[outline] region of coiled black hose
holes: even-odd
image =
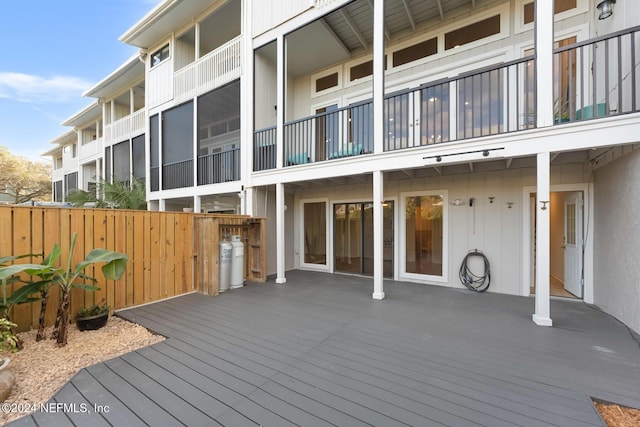
[[[459,276],[462,283],[470,290],[478,292],[484,292],[489,288],[491,279],[489,262],[486,256],[480,251],[476,250],[470,251],[463,259],[459,272]],[[484,275],[477,275],[472,272],[468,266],[468,262],[471,257],[482,257],[484,264]]]

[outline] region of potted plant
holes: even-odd
[[[105,278],[112,280],[118,280],[124,273],[128,259],[128,255],[104,249],[94,249],[88,253],[85,259],[74,266],[72,260],[77,237],[77,233],[73,233],[66,262],[60,262],[61,249],[59,245],[55,245],[50,255],[45,258],[42,264],[17,264],[6,266],[0,266],[0,280],[3,292],[6,292],[7,285],[10,281],[15,280],[17,275],[23,273],[40,278],[38,282],[30,283],[18,289],[18,292],[28,295],[38,291],[47,290],[53,286],[58,286],[60,293],[57,315],[53,334],[59,346],[67,345],[68,326],[70,319],[69,309],[70,305],[71,292],[74,288],[92,291],[100,289],[91,283],[95,283],[96,279],[84,273],[86,268],[94,264],[103,264],[101,269]],[[44,310],[48,296],[48,292],[43,292],[39,330],[38,334],[44,331]]]
[[[110,309],[103,300],[100,304],[94,304],[89,307],[84,307],[79,309],[76,314],[76,325],[80,331],[95,330],[102,328],[108,320]]]

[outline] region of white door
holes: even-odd
[[[583,297],[582,286],[583,241],[582,228],[583,222],[582,205],[583,196],[581,192],[569,193],[565,198],[564,207],[564,288],[569,292],[579,298]]]

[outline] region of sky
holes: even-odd
[[[3,1],[0,17],[0,146],[8,147],[12,153],[33,160],[44,160],[40,155],[54,147],[50,142],[69,131],[71,127],[63,127],[61,123],[96,100],[82,97],[82,93],[103,79],[139,50],[121,42],[117,39],[156,5],[160,0],[21,0],[17,1]]]

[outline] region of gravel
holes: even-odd
[[[164,337],[153,334],[143,327],[116,317],[110,317],[105,327],[95,331],[79,331],[74,324],[69,326],[68,343],[66,347],[58,347],[55,340],[47,339],[40,342],[35,342],[36,330],[17,334],[23,340],[24,349],[16,353],[3,352],[2,355],[11,359],[9,367],[16,376],[16,383],[5,403],[39,405],[46,402],[82,368],[110,359],[134,350],[162,341]],[[4,424],[26,414],[0,412],[0,423]],[[47,328],[46,337],[50,337],[53,328]]]

